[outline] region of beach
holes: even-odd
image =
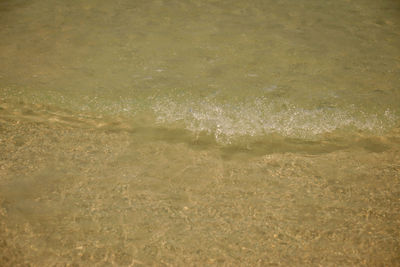
[[[33,112],[21,117],[21,109],[12,111],[3,108],[0,113],[1,127],[0,213],[1,261],[3,266],[31,265],[35,266],[66,265],[209,265],[245,265],[254,266],[277,265],[339,265],[356,266],[387,265],[396,266],[399,262],[399,239],[400,139],[398,134],[381,138],[381,151],[375,152],[361,146],[318,154],[286,152],[255,155],[248,151],[231,149],[229,158],[225,157],[227,148],[210,143],[197,146],[184,140],[172,142],[158,137],[143,143],[134,131],[121,130],[115,131],[69,123],[53,113],[52,120],[38,121]]]
[[[400,6],[397,0],[278,1],[180,0],[119,0],[113,1],[1,0],[0,5],[0,266],[400,266]]]

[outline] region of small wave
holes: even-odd
[[[240,99],[224,95],[195,96],[191,94],[180,94],[174,91],[167,94],[152,94],[152,96],[139,96],[116,99],[109,99],[105,97],[92,97],[70,98],[56,94],[32,96],[28,94],[12,95],[9,91],[3,90],[3,96],[0,100],[4,105],[0,105],[3,116],[19,117],[37,121],[56,121],[64,123],[99,128],[133,129],[137,127],[154,127],[182,129],[190,131],[194,135],[206,134],[214,137],[218,143],[227,144],[253,137],[257,138],[265,136],[278,135],[283,137],[313,140],[322,140],[325,134],[341,131],[346,134],[361,132],[375,135],[383,134],[393,128],[399,126],[398,110],[382,105],[360,105],[328,101],[319,103],[313,106],[308,103],[301,105],[301,101],[296,102],[293,98],[274,97],[274,98],[255,96]]]
[[[398,119],[395,113],[389,109],[373,112],[368,112],[353,105],[343,108],[322,107],[307,109],[286,101],[272,102],[265,98],[258,98],[237,103],[221,103],[213,99],[189,100],[178,101],[170,98],[161,98],[153,103],[152,108],[156,115],[156,119],[159,124],[177,124],[191,131],[199,133],[204,132],[215,135],[216,139],[221,142],[230,142],[236,138],[246,136],[258,136],[276,134],[292,138],[301,138],[314,139],[323,134],[340,130],[382,133],[395,125]]]

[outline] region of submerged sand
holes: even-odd
[[[303,151],[293,152],[254,154],[250,152],[229,150],[214,145],[195,147],[179,140],[157,139],[144,141],[130,131],[105,129],[62,122],[60,118],[44,121],[29,119],[29,112],[24,116],[13,116],[4,109],[0,118],[0,265],[5,266],[104,265],[163,265],[182,266],[186,265],[257,266],[281,265],[286,266],[400,266],[400,142],[396,134],[381,138],[386,144],[385,149],[374,152],[363,147],[339,149],[328,153],[310,154]]]
[[[278,1],[155,0],[81,1],[34,0],[25,1],[0,0],[0,266],[216,266],[400,266],[400,74],[400,2],[396,0]]]

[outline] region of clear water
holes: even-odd
[[[110,221],[99,220],[99,209],[113,206],[112,201],[129,206],[121,194],[107,192],[106,187],[121,188],[133,203],[140,198],[122,184],[147,188],[151,198],[178,206],[185,212],[191,210],[187,194],[204,198],[204,203],[197,199],[198,209],[192,220],[194,225],[214,229],[211,222],[201,221],[205,211],[227,192],[235,193],[234,180],[253,194],[258,190],[245,181],[251,178],[261,188],[270,188],[279,198],[284,180],[271,181],[278,176],[290,180],[289,166],[302,180],[297,197],[305,207],[322,199],[303,200],[306,180],[322,176],[335,199],[335,181],[346,187],[359,187],[357,176],[371,175],[367,188],[380,188],[385,192],[378,203],[366,199],[364,190],[344,204],[349,207],[362,198],[373,209],[393,197],[399,188],[400,66],[400,4],[393,0],[321,1],[313,0],[291,1],[199,1],[195,0],[113,1],[21,1],[1,0],[0,5],[0,135],[2,153],[3,215],[2,230],[10,252],[20,245],[23,255],[9,254],[7,260],[25,260],[34,264],[75,261],[79,264],[90,262],[118,262],[114,256],[96,258],[95,235],[87,234],[87,258],[73,256],[69,246],[86,247],[69,231],[61,231],[58,239],[54,235],[57,223],[38,228],[39,237],[25,236],[21,241],[14,238],[22,233],[20,227],[55,218],[72,220],[85,215],[81,206],[88,200],[92,205],[100,245],[103,239],[119,240],[120,236],[111,234],[113,225],[132,238],[118,248],[109,248],[99,254],[113,255],[124,246],[130,262],[149,264],[215,263],[236,264],[244,260],[255,265],[263,256],[262,249],[244,236],[238,237],[247,249],[228,253],[230,241],[214,240],[204,232],[187,233],[181,240],[174,219],[161,217],[164,221],[151,217],[146,209],[160,209],[142,198],[143,210],[132,217],[145,216],[149,227],[164,223],[180,249],[176,260],[166,258],[160,237],[143,233],[140,242],[133,238],[138,224],[124,222],[118,214],[110,211]],[[376,238],[366,239],[375,252],[365,263],[392,263],[398,249],[398,221],[390,221],[386,226],[392,243],[381,246]],[[51,237],[60,240],[71,235],[70,245],[56,243],[51,262],[41,254],[35,258],[31,245]],[[54,176],[58,178],[49,189],[44,181],[32,194],[13,193]],[[340,263],[333,255],[340,248],[325,246],[326,262],[314,260],[315,264]],[[203,253],[183,249],[178,244],[188,242],[197,235]],[[310,263],[300,248],[283,264]],[[78,180],[89,187],[97,202],[91,202],[78,192]],[[346,264],[362,264],[355,258],[372,253],[350,242],[356,255]],[[372,179],[386,167],[390,169],[382,189]],[[27,216],[44,205],[49,212],[41,218]],[[72,203],[81,203],[69,215],[56,213]],[[311,226],[321,237],[330,231],[322,224]],[[220,189],[210,195],[201,181],[215,179],[206,183]],[[207,246],[220,243],[220,251],[211,257]],[[154,241],[157,253],[145,253],[144,247]],[[57,196],[44,202],[38,196],[52,191]],[[24,206],[18,198],[37,201],[39,206]],[[388,213],[393,215],[400,205],[397,198]],[[93,227],[81,218],[75,227]],[[239,208],[250,205],[238,194]],[[288,216],[300,208],[296,206],[281,215]],[[250,221],[242,221],[244,228],[255,226]],[[279,257],[271,256],[269,263],[279,263]],[[253,240],[263,240],[262,234],[254,233]],[[273,207],[282,202],[266,198]],[[332,170],[347,170],[332,177]],[[36,251],[45,251],[49,247],[42,244]],[[329,214],[323,215],[345,217],[345,213]],[[227,207],[214,206],[222,214]],[[159,191],[168,182],[172,188]],[[389,254],[377,253],[382,246]],[[371,223],[375,227],[383,227],[379,221]],[[22,208],[21,217],[12,213]],[[75,230],[75,234],[86,235],[85,231]],[[281,251],[286,245],[274,243]],[[279,228],[278,220],[271,223]],[[103,179],[95,180],[94,173]],[[364,229],[366,222],[357,229]]]
[[[218,137],[259,136],[275,133],[283,136],[313,138],[317,135],[344,129],[383,133],[397,125],[400,108],[399,77],[399,37],[397,3],[388,1],[380,4],[341,1],[328,4],[316,1],[286,2],[255,1],[250,3],[223,1],[119,1],[115,3],[87,1],[55,4],[51,1],[32,1],[17,3],[3,0],[1,22],[1,77],[3,97],[21,97],[30,102],[61,107],[74,112],[91,112],[96,115],[103,114],[122,115],[134,120],[138,113],[144,113],[152,118],[151,124],[174,125],[196,132],[206,131]]]

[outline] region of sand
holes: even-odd
[[[400,266],[400,142],[396,132],[381,138],[385,148],[375,152],[367,146],[343,148],[325,153],[289,152],[254,153],[213,145],[194,146],[184,140],[165,138],[145,139],[131,130],[95,127],[96,123],[72,123],[61,116],[38,120],[33,112],[11,111],[2,106],[0,123],[0,266],[58,266],[105,265],[136,266],[144,265],[189,266],[210,265],[231,266]]]

